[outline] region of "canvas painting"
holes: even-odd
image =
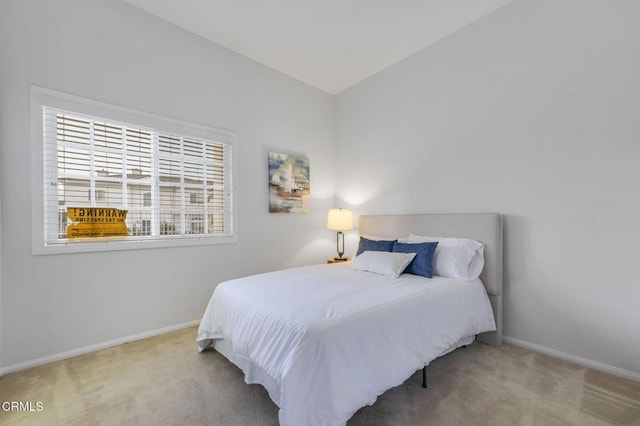
[[[310,168],[309,159],[303,155],[295,155],[269,152],[269,179],[270,201],[269,211],[273,213],[310,213]]]

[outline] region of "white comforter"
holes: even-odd
[[[446,352],[462,338],[495,329],[495,324],[489,300],[480,280],[464,281],[440,277],[430,279],[405,273],[397,279],[353,269],[344,264],[302,267],[246,277],[222,283],[215,289],[199,327],[197,341],[200,351],[210,346],[215,339],[226,339],[231,342],[234,357],[242,360],[246,383],[260,383],[267,389],[272,400],[280,407],[279,418],[281,426],[326,425],[343,425],[361,407],[372,404],[382,392],[402,383],[416,371]]]

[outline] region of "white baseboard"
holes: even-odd
[[[200,320],[192,321],[113,340],[68,351],[0,368],[0,376],[70,358],[123,344],[164,334],[194,326],[199,324]],[[640,382],[640,373],[633,372],[609,365],[550,348],[507,336],[503,336],[504,341],[511,344],[571,362],[628,379]]]
[[[541,353],[586,367],[601,371],[631,380],[640,382],[640,373],[626,370],[606,364],[584,358],[571,354],[550,348],[507,336],[503,336],[503,340],[508,343],[531,350],[535,352]]]
[[[66,359],[85,354],[127,343],[152,337],[168,333],[197,325],[200,323],[200,319],[146,332],[109,341],[93,345],[83,347],[63,352],[8,366],[0,368],[0,377],[12,373],[30,368],[39,366]],[[194,339],[194,351],[196,350],[195,341]]]

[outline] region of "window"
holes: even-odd
[[[204,204],[204,198],[202,193],[200,192],[198,193],[191,193],[190,196],[190,203],[193,204]]]
[[[55,251],[80,251],[73,248],[80,246],[81,251],[179,245],[206,244],[235,241],[232,175],[232,152],[236,135],[222,131],[170,120],[99,104],[104,115],[85,114],[86,105],[80,103],[74,111],[57,106],[68,102],[36,102],[35,109],[41,116],[43,202],[42,215],[43,238],[39,245]],[[126,210],[126,236],[116,237],[73,238],[66,230],[73,217],[67,215],[68,208],[88,208],[95,212],[106,212],[110,209]],[[128,116],[132,121],[123,121],[108,117],[112,111]],[[50,91],[41,88],[38,93],[49,99]],[[178,130],[194,129],[195,137]],[[165,119],[167,130],[160,127]],[[63,101],[68,101],[70,97],[62,95]],[[88,101],[92,108],[95,103]]]

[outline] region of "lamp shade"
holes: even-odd
[[[344,231],[353,230],[353,214],[351,210],[347,209],[330,209],[328,213],[327,224],[327,229],[337,231]]]

